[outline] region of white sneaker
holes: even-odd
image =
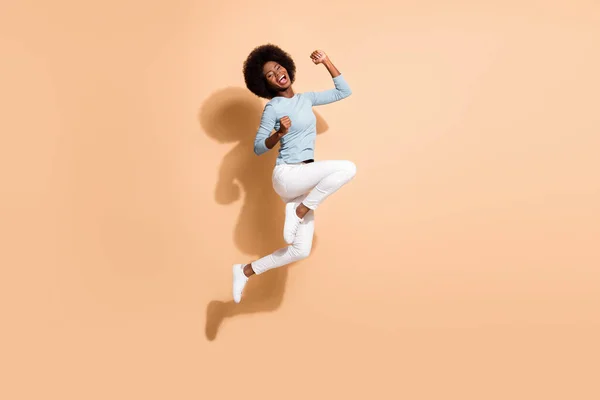
[[[244,288],[249,278],[244,274],[243,270],[244,264],[235,264],[233,267],[233,296],[235,303],[240,303],[243,291]]]
[[[299,226],[302,221],[297,215],[296,212],[297,204],[294,202],[290,202],[286,204],[286,210],[284,228],[284,239],[288,244],[292,244],[294,240]]]

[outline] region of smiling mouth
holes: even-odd
[[[286,75],[283,75],[279,78],[278,83],[283,85],[284,84],[288,82],[288,79]]]

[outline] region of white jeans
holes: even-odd
[[[345,160],[326,160],[305,164],[301,163],[295,164],[281,164],[276,166],[273,172],[272,179],[275,192],[286,202],[303,203],[309,210],[298,228],[294,242],[290,245],[280,249],[252,263],[252,268],[257,275],[272,269],[306,258],[310,254],[314,232],[314,210],[330,195],[338,190],[356,175],[356,167],[353,162]]]

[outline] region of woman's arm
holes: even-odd
[[[287,132],[291,124],[289,117],[284,117],[279,121],[280,127],[278,131],[274,132],[273,131],[277,123],[276,114],[271,104],[267,104],[264,109],[254,143],[254,151],[256,155],[261,155],[272,149]]]
[[[352,94],[352,92],[348,84],[340,72],[326,54],[323,51],[317,50],[311,54],[312,61],[316,64],[323,64],[327,69],[333,79],[336,88],[320,92],[310,92],[310,97],[313,105],[320,105],[327,104],[344,99]]]
[[[259,127],[256,134],[254,142],[254,151],[256,155],[261,155],[265,153],[274,146],[272,132],[276,124],[276,115],[272,105],[268,103],[264,108]]]

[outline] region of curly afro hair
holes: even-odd
[[[253,93],[259,97],[268,99],[272,99],[276,95],[276,91],[269,86],[266,79],[263,74],[263,68],[266,63],[270,61],[277,62],[287,70],[290,79],[290,83],[294,83],[296,68],[295,64],[291,56],[279,47],[270,43],[254,48],[245,61],[243,67],[243,71],[246,87]]]

